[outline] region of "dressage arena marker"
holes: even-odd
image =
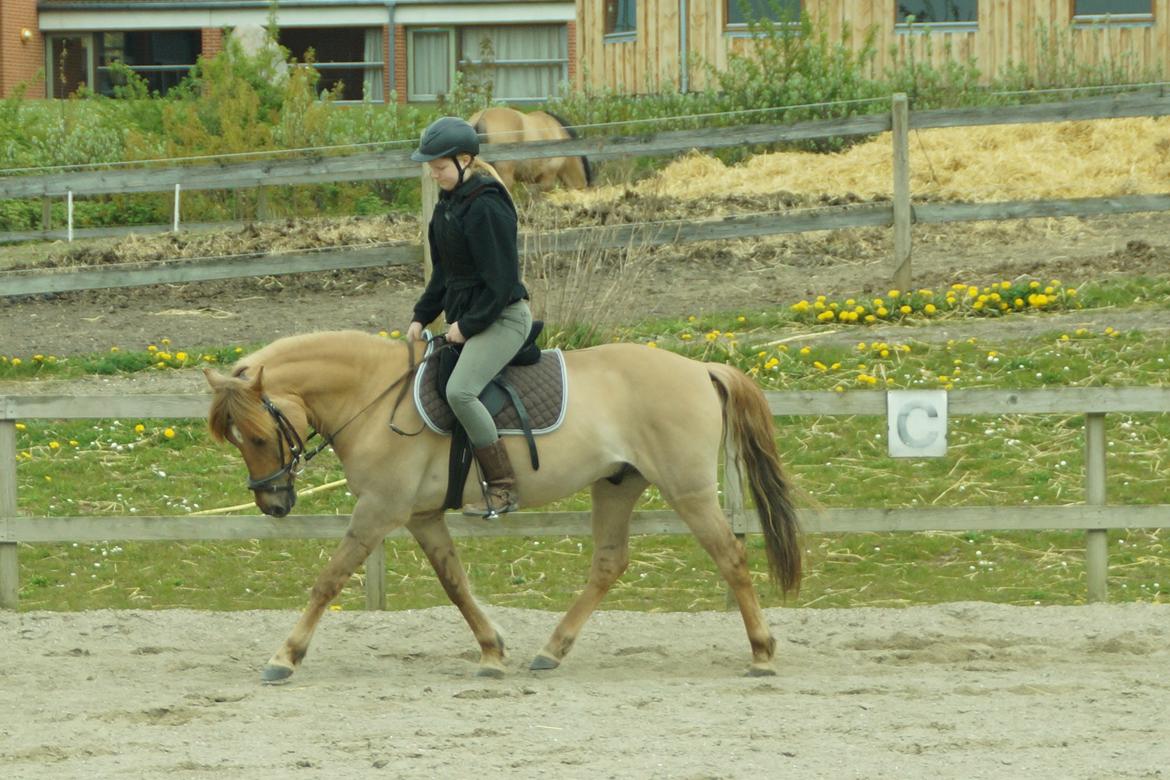
[[[887,392],[887,435],[889,455],[893,457],[944,457],[947,450],[947,392],[943,390],[929,390],[907,391],[896,390]]]

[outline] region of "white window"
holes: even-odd
[[[450,91],[456,70],[478,70],[492,82],[493,98],[510,102],[543,101],[558,94],[561,84],[568,80],[568,52],[567,29],[563,24],[543,25],[471,26],[452,28],[418,28],[408,31],[408,101],[433,101]]]

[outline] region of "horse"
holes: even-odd
[[[540,436],[539,470],[531,469],[523,437],[505,436],[505,445],[516,468],[521,507],[537,506],[591,487],[594,549],[587,582],[528,669],[549,671],[561,665],[584,624],[628,564],[631,513],[639,497],[651,483],[709,553],[738,603],[751,648],[750,676],[772,675],[775,647],[748,570],[744,546],[733,533],[717,498],[720,449],[743,465],[760,519],[771,578],[787,594],[798,589],[801,576],[800,532],[789,481],[781,468],[768,401],[757,385],[736,367],[702,362],[640,344],[616,343],[564,352],[568,401],[561,426]],[[345,536],[317,578],[307,606],[287,639],[261,670],[262,683],[283,683],[299,668],[321,616],[357,568],[389,533],[405,525],[423,550],[450,600],[458,607],[481,649],[478,676],[497,677],[504,675],[505,640],[473,596],[444,517],[450,438],[428,430],[413,402],[400,403],[423,356],[423,342],[406,343],[352,330],[286,336],[239,360],[228,374],[204,370],[213,394],[208,421],[213,438],[233,444],[242,456],[257,507],[268,516],[285,517],[296,503],[295,477],[306,459],[330,444],[340,461],[355,502]],[[481,490],[473,472],[463,491],[467,501]],[[311,430],[324,439],[310,454],[304,451]]]
[[[564,119],[550,112],[539,110],[527,113],[505,107],[492,107],[474,114],[469,120],[483,141],[494,144],[544,141],[577,138],[577,134]],[[540,189],[550,188],[558,182],[567,187],[580,189],[591,185],[593,176],[591,167],[586,156],[545,158],[517,161],[503,161],[492,163],[509,189],[517,181],[535,184]]]

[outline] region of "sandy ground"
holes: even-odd
[[[814,778],[1150,778],[1170,775],[1170,743],[1165,738],[1170,696],[1170,605],[1140,605],[1023,608],[977,603],[899,609],[772,609],[766,614],[779,640],[777,677],[745,678],[748,648],[737,613],[597,613],[563,667],[553,672],[530,673],[525,666],[558,618],[551,612],[498,608],[490,610],[510,641],[510,674],[500,681],[474,677],[477,649],[454,607],[383,613],[328,613],[303,668],[286,687],[261,686],[257,671],[296,619],[292,612],[110,611],[0,614],[0,764],[5,778],[153,777],[702,778],[785,777]]]

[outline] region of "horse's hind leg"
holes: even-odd
[[[721,574],[731,589],[741,612],[751,647],[753,660],[748,672],[749,676],[764,676],[776,674],[772,665],[775,648],[775,641],[769,630],[752,583],[743,544],[735,537],[720,505],[715,490],[682,498],[664,497],[685,522],[715,562]]]
[[[504,673],[504,642],[498,630],[482,610],[472,594],[468,580],[441,512],[431,514],[415,516],[407,526],[429,560],[450,600],[460,610],[481,648],[481,658],[478,676],[491,677],[501,677]]]
[[[592,518],[594,549],[589,578],[585,588],[573,603],[554,631],[547,643],[530,664],[531,670],[546,670],[556,668],[570,650],[584,624],[613,584],[626,569],[629,561],[629,524],[634,505],[648,484],[639,474],[630,474],[618,486],[604,479],[592,485]]]

